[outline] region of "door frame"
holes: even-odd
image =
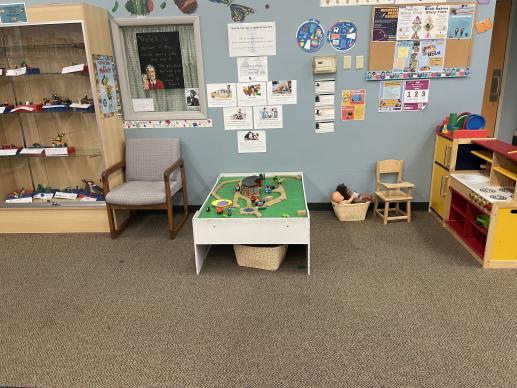
[[[508,69],[510,53],[512,38],[513,26],[514,22],[517,22],[517,16],[516,12],[517,6],[517,1],[511,0],[512,7],[511,12],[507,37],[505,55],[502,82],[501,86],[501,90],[499,98],[496,119],[494,131],[494,138],[498,138],[500,126],[500,122],[502,111],[501,109],[504,98],[508,74]]]

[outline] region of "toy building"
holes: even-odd
[[[242,181],[241,192],[242,195],[249,197],[255,196],[259,196],[260,194],[261,178],[260,180],[259,176],[254,175],[246,178]]]

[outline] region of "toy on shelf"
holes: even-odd
[[[97,185],[94,181],[90,180],[83,179],[82,182],[86,184],[85,185],[84,190],[79,193],[79,196],[81,200],[89,200],[104,201],[104,192],[102,188]]]
[[[64,140],[66,134],[64,134],[66,133],[62,131],[57,133],[56,137],[52,138],[51,139],[51,143],[52,147],[67,147],[68,145]]]
[[[15,106],[7,102],[5,102],[1,105],[0,106],[0,113],[9,113],[14,107]]]
[[[461,138],[483,138],[488,137],[488,132],[485,128],[486,121],[483,116],[476,114],[472,114],[469,112],[465,112],[461,113],[450,113],[437,128],[437,132],[438,132],[452,139]]]
[[[26,74],[30,75],[33,74],[40,74],[40,69],[36,67],[29,67],[26,61],[22,61],[20,65],[20,68],[25,68],[26,70]]]
[[[6,203],[32,203],[33,195],[33,190],[27,190],[24,188],[19,189],[21,190],[17,190],[12,192],[7,195]]]
[[[18,101],[15,107],[11,109],[11,112],[29,113],[40,112],[43,110],[43,104],[35,104],[31,101],[27,101],[23,102],[22,101]]]
[[[70,110],[68,106],[73,102],[70,99],[66,98],[62,98],[58,95],[57,94],[53,94],[50,98],[44,98],[43,103],[43,110],[45,111],[56,112],[61,112]]]
[[[69,107],[73,109],[73,110],[77,112],[88,113],[92,113],[95,111],[94,107],[94,103],[93,99],[88,97],[89,96],[84,96],[78,103],[76,102],[70,104]]]
[[[54,197],[54,193],[58,190],[55,190],[49,187],[47,187],[39,183],[33,195],[33,199],[45,200],[49,201],[50,200]]]

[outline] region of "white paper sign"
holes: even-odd
[[[26,74],[27,67],[22,67],[21,68],[13,69],[7,69],[6,74],[6,76],[18,76]]]
[[[75,65],[63,67],[61,73],[64,74],[76,72],[80,72],[84,71],[85,65],[83,64],[78,64],[80,65]]]
[[[33,199],[49,200],[53,198],[54,197],[54,193],[38,193],[34,195],[33,194]]]
[[[266,152],[266,131],[237,131],[238,147],[238,153],[251,153]]]
[[[68,148],[66,147],[51,147],[43,149],[45,150],[45,155],[48,156],[67,156],[68,154]]]
[[[89,108],[93,105],[91,104],[85,104],[77,103],[73,103],[69,105],[69,107],[74,108],[88,109]]]
[[[75,200],[77,197],[77,193],[60,192],[56,192],[54,196],[55,199],[62,199]]]
[[[327,95],[316,95],[315,98],[315,105],[316,107],[329,106],[333,106],[335,103],[335,96],[334,94],[331,94]]]
[[[334,132],[334,128],[335,124],[334,121],[330,121],[328,122],[317,122],[315,125],[315,133],[329,133]]]
[[[236,83],[219,83],[217,84],[207,84],[207,93],[208,107],[237,107],[236,89]]]
[[[12,109],[11,112],[22,111],[26,111],[31,112],[35,110],[33,107],[25,106],[19,106],[17,107]]]
[[[234,130],[253,129],[253,107],[229,107],[223,109],[224,123],[225,130]]]
[[[228,24],[229,57],[259,56],[276,55],[276,24],[273,22],[267,22],[265,23],[236,23]]]
[[[254,124],[255,129],[279,128],[283,128],[283,114],[281,104],[276,106],[257,106],[253,108]]]
[[[0,114],[3,113],[4,113],[4,112],[6,108],[7,107],[2,106],[1,108],[0,106]]]
[[[277,81],[272,81],[268,82],[267,88],[268,94],[268,103],[272,105],[273,104],[281,104],[285,105],[290,104],[297,104],[297,84],[296,80],[281,80]]]
[[[335,120],[335,108],[334,106],[330,106],[328,107],[321,107],[315,108],[315,122],[331,121]]]
[[[44,148],[24,148],[18,153],[22,154],[27,155],[40,155],[44,152]]]
[[[334,94],[335,92],[335,80],[320,80],[315,82],[315,93],[318,94]]]
[[[252,82],[250,83],[237,83],[237,100],[239,106],[250,106],[267,105],[267,82]]]
[[[18,149],[0,149],[0,156],[13,156],[17,154],[18,153]]]
[[[239,82],[243,82],[268,81],[268,65],[267,56],[263,56],[259,57],[241,57],[237,58],[238,76]]]
[[[97,201],[97,198],[93,197],[86,196],[82,196],[80,199],[80,201],[88,201],[92,202]]]
[[[4,202],[9,203],[31,203],[33,202],[33,198],[29,196],[29,197],[16,198],[10,199],[8,199]]]
[[[136,112],[153,112],[155,111],[154,104],[154,100],[151,98],[139,98],[137,99],[132,99],[133,111]]]

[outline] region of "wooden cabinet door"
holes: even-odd
[[[433,167],[433,172],[431,192],[430,206],[443,220],[445,216],[446,195],[447,195],[449,175],[448,171],[436,163],[435,163]]]
[[[451,157],[452,153],[453,141],[448,139],[441,136],[436,136],[435,162],[439,164],[444,168],[449,169],[451,164]]]

